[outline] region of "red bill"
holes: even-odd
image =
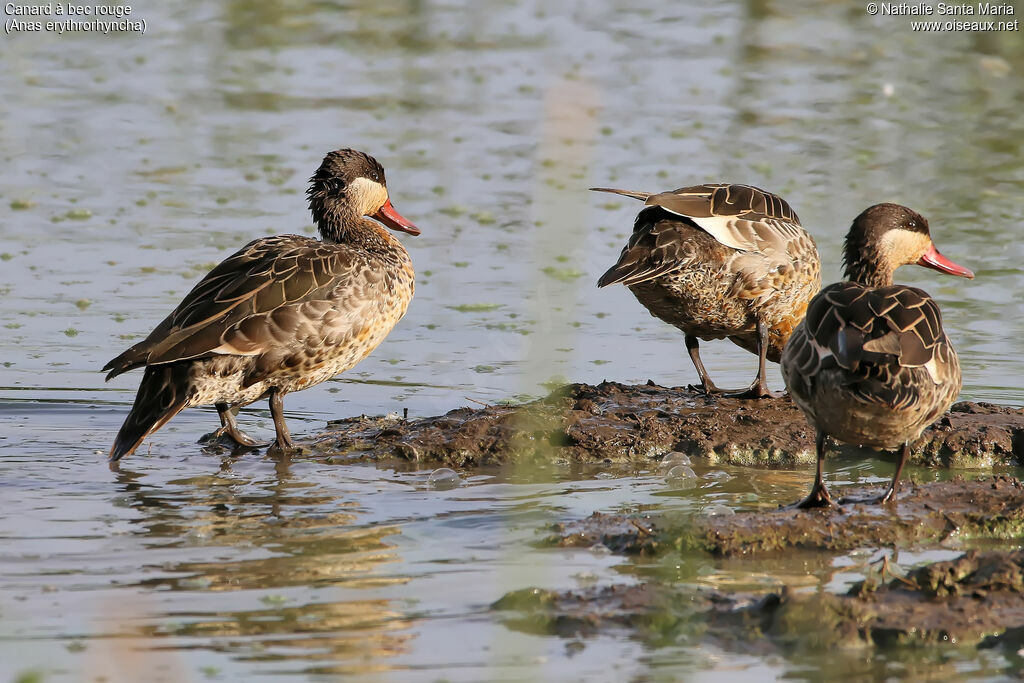
[[[371,216],[393,230],[405,232],[415,236],[420,234],[421,232],[413,223],[398,213],[391,203],[388,198],[378,211]]]
[[[917,265],[922,266],[953,275],[973,279],[975,275],[971,270],[953,262],[942,255],[932,243],[924,255],[918,260]]]

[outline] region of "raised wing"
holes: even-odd
[[[167,363],[214,354],[259,355],[291,338],[301,321],[325,315],[332,308],[331,293],[363,265],[354,261],[350,252],[311,238],[293,235],[281,235],[255,240],[217,266],[198,283],[171,314],[144,340],[108,363],[103,370],[110,370],[107,379],[138,366]]]
[[[778,196],[752,186],[737,184],[707,184],[651,195],[644,202],[649,206],[659,206],[673,214],[689,218],[723,244],[738,250],[759,251],[767,245],[778,241],[777,232],[781,230],[784,238],[794,234],[790,229],[794,226],[801,232],[799,219],[787,202]]]
[[[656,219],[667,214],[687,219],[684,223],[700,228],[720,244],[742,253],[745,258],[736,264],[736,272],[749,271],[752,280],[757,280],[773,269],[790,267],[796,253],[814,249],[813,242],[801,226],[795,212],[783,198],[755,187],[736,184],[706,184],[657,194],[602,188],[591,188],[596,191],[610,192],[642,200],[655,211],[644,209],[637,217],[633,234],[615,266],[603,275],[597,284],[602,287],[613,283],[636,284],[674,270],[685,268],[695,255],[688,231],[669,222],[660,222]]]

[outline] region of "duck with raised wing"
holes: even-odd
[[[143,440],[184,408],[207,404],[216,406],[222,426],[218,432],[245,446],[259,445],[238,429],[233,410],[267,396],[277,436],[272,447],[282,451],[295,448],[283,415],[283,395],[318,384],[357,364],[379,345],[405,313],[414,292],[414,272],[409,255],[401,243],[370,216],[393,230],[419,235],[419,229],[395,210],[390,201],[382,166],[372,156],[347,148],[328,153],[309,183],[308,204],[322,240],[292,234],[255,239],[210,271],[146,339],[106,364],[107,380],[138,367],[146,368],[134,403],[109,452],[111,462],[133,453]]]
[[[765,360],[778,362],[789,336],[804,316],[807,305],[820,288],[820,262],[814,239],[805,231],[792,207],[780,197],[753,186],[734,184],[706,184],[657,194],[605,188],[590,189],[632,197],[646,202],[636,218],[633,233],[615,265],[599,278],[599,288],[622,282],[652,315],[680,329],[705,393],[723,393],[711,380],[699,356],[699,340],[728,339],[759,357],[758,375],[748,388],[725,395],[742,398],[775,397],[767,386]]]
[[[853,222],[844,244],[845,281],[826,286],[810,304],[805,320],[797,327],[784,351],[781,362],[783,375],[792,399],[816,429],[817,473],[811,493],[796,506],[804,508],[834,505],[821,476],[827,436],[851,444],[883,449],[901,449],[896,470],[889,488],[876,502],[892,501],[912,444],[926,427],[947,411],[961,389],[961,374],[957,354],[943,330],[939,307],[927,293],[915,287],[893,284],[893,272],[901,265],[914,264],[970,279],[974,273],[942,256],[931,240],[928,222],[919,214],[901,205],[882,203],[866,209]]]

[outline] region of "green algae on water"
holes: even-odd
[[[447,306],[451,309],[460,312],[487,312],[495,310],[502,307],[502,304],[494,303],[470,303],[466,304]]]
[[[572,268],[558,268],[550,266],[541,269],[545,275],[562,282],[571,282],[585,275],[585,272]]]
[[[66,218],[70,220],[86,220],[92,217],[92,211],[86,208],[77,208],[68,211],[65,215]]]

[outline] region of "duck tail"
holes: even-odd
[[[121,458],[134,452],[147,436],[161,427],[185,407],[187,402],[188,375],[189,363],[152,366],[147,367],[131,410],[117,435],[109,453],[109,460],[114,463]]]
[[[107,381],[123,373],[146,365],[152,346],[148,337],[147,339],[133,346],[125,351],[115,358],[109,361],[102,369],[103,372],[109,371],[105,379]]]
[[[612,193],[625,196],[640,200],[645,202],[653,193],[632,191],[620,189],[593,187],[589,191]]]

